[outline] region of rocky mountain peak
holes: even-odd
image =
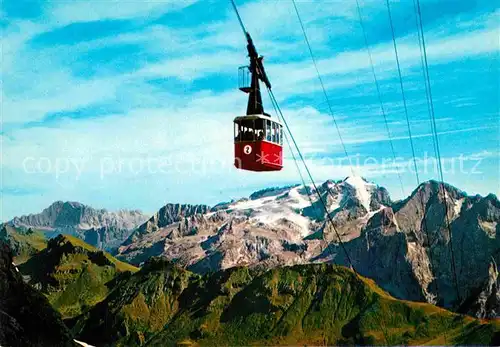
[[[16,217],[6,223],[12,226],[24,230],[31,229],[43,230],[50,237],[56,236],[60,233],[74,235],[100,248],[106,249],[110,249],[119,245],[129,236],[133,229],[147,220],[147,216],[138,210],[120,210],[113,212],[103,209],[96,209],[78,202],[66,201],[56,201],[39,213]]]
[[[155,221],[155,225],[159,228],[161,228],[176,222],[180,221],[184,218],[190,217],[198,214],[202,214],[207,213],[210,209],[210,207],[206,205],[177,204],[167,204],[158,211],[151,219]]]
[[[389,207],[385,207],[373,216],[368,222],[364,230],[375,230],[383,234],[387,231],[392,229],[393,231],[398,229],[396,218],[393,210]]]
[[[398,202],[393,206],[396,211],[403,206],[407,204],[411,201],[417,201],[421,204],[425,205],[435,203],[444,203],[445,199],[452,208],[453,203],[466,197],[468,195],[459,189],[449,184],[440,182],[434,180],[430,180],[421,183],[415,190],[413,190],[409,197],[403,200]],[[444,191],[446,195],[442,195]]]
[[[104,209],[96,209],[78,202],[62,201],[56,201],[46,208],[40,213],[27,215],[14,218],[8,223],[16,227],[45,229],[70,228],[82,229],[99,228],[105,226],[114,226],[120,228],[133,228],[146,218],[140,211],[136,210],[129,211],[125,210],[120,210],[116,212],[111,212]]]
[[[170,204],[165,205],[148,220],[137,228],[123,244],[128,245],[132,243],[143,235],[155,232],[161,229],[190,217],[204,214],[210,211],[210,207],[206,205],[176,204]]]
[[[250,195],[249,198],[250,200],[254,200],[263,198],[267,197],[276,196],[288,191],[292,188],[299,186],[297,185],[291,185],[287,186],[281,187],[276,187],[266,188],[255,192]]]

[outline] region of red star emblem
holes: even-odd
[[[259,162],[263,163],[267,163],[268,161],[267,156],[268,158],[269,154],[265,154],[262,150],[260,156],[259,154],[255,155],[257,156],[257,160],[256,160],[259,164]]]
[[[274,163],[279,164],[281,164],[281,150],[280,152],[276,154],[277,153],[272,154],[274,155]]]

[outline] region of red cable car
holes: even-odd
[[[271,89],[271,85],[266,75],[262,61],[263,57],[258,55],[255,47],[249,34],[245,32],[248,42],[247,47],[250,60],[250,66],[240,67],[239,71],[240,81],[239,89],[244,92],[249,94],[247,112],[245,116],[236,117],[234,120],[234,135],[235,157],[234,164],[236,168],[251,171],[278,171],[282,169],[283,165],[283,153],[282,149],[283,139],[283,132],[282,125],[278,122],[272,119],[270,115],[264,112],[260,90],[259,79],[265,84],[267,88]],[[246,83],[250,80],[249,75],[251,75],[251,83],[249,87]]]
[[[273,120],[266,114],[258,114],[254,115],[248,115],[240,117],[236,117],[234,121],[235,129],[235,161],[234,165],[239,169],[254,171],[274,171],[281,170],[282,166],[282,146],[283,136],[281,124]]]

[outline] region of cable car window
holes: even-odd
[[[262,119],[259,119],[255,120],[255,132],[256,140],[259,141],[263,140],[264,139],[265,127],[265,121]]]
[[[249,136],[249,134],[248,127],[245,126],[243,127],[242,128],[241,141],[247,141]]]
[[[238,140],[247,142],[250,141],[254,141],[254,137],[255,133],[254,129],[255,125],[254,124],[254,120],[241,120],[239,124],[239,131]]]
[[[244,141],[253,141],[254,139],[254,132],[252,127],[247,127],[246,130],[244,138]]]
[[[280,145],[283,145],[283,136],[284,136],[283,132],[283,128],[280,124],[279,128],[280,134]]]
[[[248,135],[246,141],[253,141],[254,139],[254,121],[252,120],[249,125],[248,130]]]
[[[278,124],[276,124],[276,143],[279,144],[280,144],[281,138],[280,125]]]
[[[239,142],[240,140],[241,142],[241,134],[242,132],[241,125],[237,123],[234,123],[234,140]]]
[[[271,129],[271,122],[272,121],[268,120],[266,122],[266,140],[270,142],[271,140],[271,134],[272,136]]]
[[[236,131],[235,137],[235,141],[241,141],[242,130],[242,126],[240,122],[235,121],[235,133]]]
[[[272,122],[272,142],[275,143],[276,143],[277,138],[276,137],[276,123]]]

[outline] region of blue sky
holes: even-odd
[[[4,0],[2,4],[2,130],[2,192],[1,221],[17,215],[37,212],[56,200],[71,200],[109,209],[132,208],[152,213],[168,202],[214,203],[244,196],[263,187],[295,183],[300,181],[289,151],[285,147],[285,168],[280,172],[256,174],[233,169],[232,119],[246,111],[246,95],[237,90],[237,68],[247,63],[245,42],[229,1],[36,1]],[[392,156],[354,0],[298,1],[298,6],[348,152],[355,165],[354,172],[388,188],[393,198],[400,198],[416,187],[415,173],[411,172],[411,152],[385,1],[360,0],[362,13],[394,145],[399,162],[390,164]],[[422,12],[439,140],[446,180],[471,194],[499,193],[499,76],[499,13],[497,0],[421,0]],[[244,21],[262,55],[276,95],[316,181],[339,179],[351,174],[291,2],[287,0],[237,1]],[[391,0],[396,39],[417,158],[434,157],[412,0]],[[439,177],[431,165],[418,164],[421,181]],[[397,169],[401,174],[405,191],[399,188]],[[266,97],[268,112],[272,109]]]

